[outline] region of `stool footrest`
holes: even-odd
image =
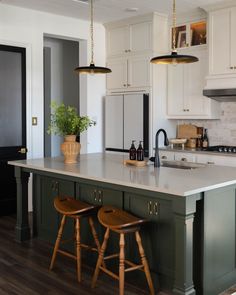
[[[76,260],[77,259],[76,256],[66,251],[59,249],[56,251],[61,254]]]
[[[104,272],[111,276],[112,277],[118,280],[119,280],[119,276],[114,273],[111,271],[107,269],[102,266],[98,267]]]
[[[84,244],[80,244],[80,246],[86,250],[95,251],[93,252],[98,252],[98,249],[94,247]]]
[[[104,257],[104,260],[107,260],[112,259],[120,256],[118,255],[120,254],[114,254]]]
[[[125,272],[130,272],[131,271],[138,270],[142,271],[144,270],[140,268],[143,268],[143,265],[137,265],[135,266],[130,267],[126,269],[125,268]]]

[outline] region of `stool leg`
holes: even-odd
[[[92,234],[96,245],[99,253],[100,250],[100,243],[98,239],[98,236],[96,230],[94,226],[94,223],[92,217],[90,217],[88,218],[91,229]]]
[[[98,250],[98,255],[101,247],[100,244],[96,230],[94,226],[94,223],[92,217],[90,217],[88,218],[91,229],[92,234],[96,245]],[[105,267],[106,267],[104,260],[103,260],[102,264],[104,268]]]
[[[120,247],[119,264],[119,293],[120,295],[124,295],[124,289],[125,271],[125,251],[124,246],[125,248],[125,242],[124,233],[121,233],[120,236],[120,241],[119,243]]]
[[[136,231],[135,234],[136,238],[136,242],[137,242],[140,255],[142,263],[144,267],[144,270],[148,284],[150,290],[150,294],[152,295],[156,294],[155,293],[154,289],[150,272],[148,264],[144,251],[142,244],[141,239],[139,232],[140,231]]]
[[[60,243],[62,236],[64,225],[65,225],[66,215],[63,215],[61,222],[60,228],[59,228],[57,237],[53,252],[53,254],[50,265],[49,269],[52,270],[53,268],[57,253]]]
[[[80,232],[80,222],[79,218],[76,218],[75,230],[76,240],[76,249],[77,265],[77,274],[78,282],[81,282],[81,249]]]
[[[102,244],[101,248],[99,252],[99,256],[97,262],[96,268],[93,276],[92,283],[92,288],[94,288],[99,274],[100,268],[101,265],[104,259],[104,253],[106,249],[107,245],[107,243],[109,236],[109,228],[107,228],[104,236],[104,240]]]

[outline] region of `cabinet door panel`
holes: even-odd
[[[129,89],[133,88],[144,87],[149,87],[150,85],[150,60],[148,57],[140,56],[136,56],[134,57],[130,57],[128,61],[128,87]]]
[[[129,149],[131,145],[131,140],[136,140],[136,143],[140,142],[138,141],[143,141],[143,95],[139,94],[141,95],[125,95],[124,98],[124,149]]]
[[[115,96],[107,96],[105,100],[105,146],[106,148],[110,148],[123,149],[123,99],[123,95],[117,95]]]
[[[107,64],[107,67],[111,69],[113,71],[107,75],[106,74],[107,82],[107,89],[123,89],[127,88],[127,59],[125,58],[119,58],[117,59],[109,60]]]
[[[144,23],[139,23],[130,25],[130,46],[131,52],[138,52],[152,49],[152,29],[151,22],[142,22]]]
[[[200,51],[196,54],[195,52],[194,55],[199,58],[199,61],[192,64],[188,64],[184,65],[184,78],[185,108],[188,110],[187,115],[205,115],[209,112],[208,108],[208,104],[210,99],[202,95],[202,91],[205,85],[205,78],[207,74],[208,68],[207,64],[208,60],[207,57],[207,53],[204,49],[204,51]]]
[[[216,11],[211,14],[210,19],[210,51],[209,55],[210,59],[210,74],[223,74],[231,72],[230,67],[231,66],[230,61],[230,9],[225,9]]]
[[[174,264],[174,217],[172,211],[172,205],[170,201],[162,200],[154,198],[149,198],[145,196],[129,193],[125,194],[125,198],[129,198],[129,202],[125,204],[129,204],[129,208],[124,208],[135,215],[146,219],[151,221],[144,225],[141,232],[143,244],[145,251],[150,267],[151,271],[155,272],[168,277],[173,276]],[[131,256],[136,258],[138,262],[139,257],[135,240],[133,237],[130,239],[130,243]],[[150,215],[150,208],[147,204],[151,202],[151,206],[152,210]],[[157,204],[157,215],[155,214],[156,210],[153,204]]]
[[[179,65],[175,66],[176,65],[168,65],[168,90],[167,112],[169,116],[177,115],[181,115],[185,114],[184,109],[184,67],[183,65]]]
[[[107,37],[107,44],[108,56],[116,55],[125,53],[125,51],[129,49],[129,44],[128,40],[129,36],[128,35],[129,33],[128,26],[121,26],[123,27],[113,28],[108,30]]]

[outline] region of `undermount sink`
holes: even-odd
[[[161,166],[164,167],[180,169],[184,169],[188,170],[195,169],[199,168],[206,167],[206,164],[195,163],[191,162],[178,161],[172,160],[174,161],[162,161]]]

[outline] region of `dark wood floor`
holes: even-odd
[[[79,285],[76,280],[76,276],[75,261],[66,258],[58,256],[54,270],[50,272],[48,268],[53,247],[44,241],[34,239],[29,242],[19,243],[14,240],[14,232],[15,220],[14,216],[8,216],[6,217],[0,217],[0,295],[10,294],[15,295],[34,295],[38,294],[59,295],[75,295],[101,294],[105,295],[118,294],[118,281],[114,281],[104,274],[101,275],[95,289],[90,288],[91,279],[93,272],[92,268],[83,266],[83,282]],[[126,285],[126,295],[143,294],[149,294],[145,292],[130,285]]]

